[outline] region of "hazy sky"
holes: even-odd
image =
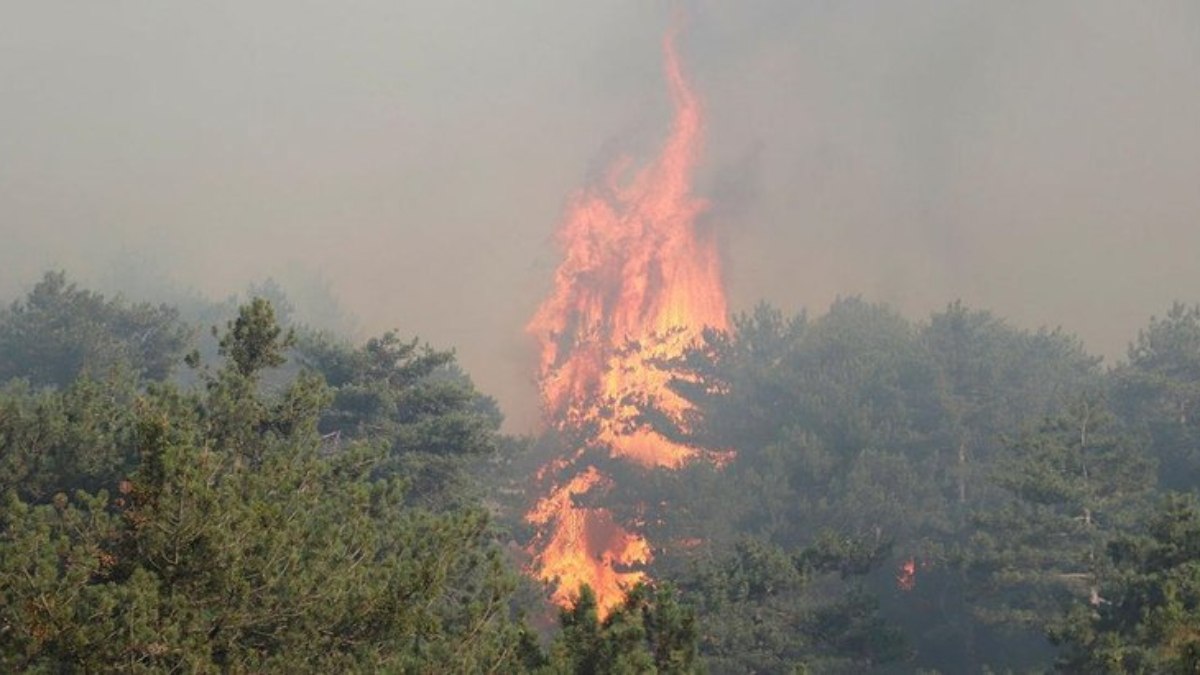
[[[531,347],[521,330],[546,288],[557,260],[551,238],[567,198],[616,152],[652,153],[670,114],[661,81],[659,41],[672,5],[642,0],[469,2],[88,2],[0,0],[0,296],[12,297],[53,265],[88,283],[165,277],[220,297],[266,276],[323,278],[369,334],[392,328],[458,349],[463,364],[523,429],[534,419]],[[691,1],[680,51],[707,113],[707,147],[697,190],[715,201],[706,223],[722,232],[733,308],[746,309],[758,300],[820,312],[835,295],[859,293],[918,318],[958,297],[1025,327],[1060,326],[1080,334],[1094,351],[1117,357],[1140,326],[1175,300],[1200,301],[1200,5],[1193,0],[1016,2],[933,0],[732,2]]]

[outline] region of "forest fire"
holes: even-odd
[[[629,160],[616,163],[600,185],[582,190],[571,202],[558,238],[565,257],[555,273],[553,289],[527,327],[540,345],[539,380],[546,418],[560,430],[589,430],[590,443],[606,448],[611,456],[647,468],[677,468],[703,454],[699,450],[664,438],[645,419],[652,412],[684,427],[689,404],[668,386],[674,375],[660,365],[681,354],[705,327],[725,328],[726,306],[715,242],[698,234],[694,221],[707,205],[690,193],[701,131],[700,105],[682,74],[671,30],[664,39],[665,72],[675,112],[671,130],[656,160],[631,173]],[[541,530],[533,544],[535,575],[557,585],[553,599],[564,606],[585,582],[596,592],[600,612],[605,613],[624,598],[623,588],[646,577],[644,572],[628,567],[649,562],[652,553],[645,539],[619,525],[605,508],[576,506],[575,498],[604,488],[608,481],[593,465],[579,471],[577,455],[554,460],[542,474],[575,475],[553,487],[526,517]]]

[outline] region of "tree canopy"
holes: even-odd
[[[497,401],[477,390],[452,353],[390,331],[359,343],[286,323],[283,290],[198,315],[221,325],[211,335],[170,308],[104,297],[52,272],[0,314],[0,663],[5,671],[456,672],[606,673],[903,672],[1193,672],[1200,661],[1200,461],[1197,454],[1200,384],[1200,308],[1177,304],[1134,339],[1126,360],[1107,368],[1064,331],[1021,329],[957,301],[919,322],[859,298],[840,298],[824,314],[788,316],[767,304],[734,318],[728,331],[711,331],[666,368],[689,408],[682,421],[646,408],[643,419],[667,437],[717,454],[721,462],[693,461],[672,472],[613,462],[602,447],[581,447],[568,429],[529,438],[505,436]],[[527,577],[531,477],[546,456],[561,456],[566,447],[614,478],[611,488],[575,498],[581,508],[603,508],[654,543],[647,579],[602,619],[592,590],[580,587],[573,607],[549,610],[549,590]]]
[[[165,305],[154,306],[147,303],[130,304],[119,298],[110,299],[69,282],[64,272],[48,272],[25,298],[0,311],[0,382],[21,376],[36,386],[67,386],[84,372],[100,377],[113,369],[128,368],[149,379],[162,380],[180,363],[191,333],[179,320],[177,310]]]

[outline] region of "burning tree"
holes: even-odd
[[[694,220],[707,206],[690,192],[702,132],[699,102],[684,78],[675,46],[675,30],[669,30],[663,41],[666,77],[675,111],[671,130],[657,158],[634,172],[628,159],[616,162],[600,185],[584,189],[572,199],[558,237],[564,256],[555,274],[553,289],[527,327],[540,346],[539,381],[546,420],[558,430],[584,430],[585,447],[603,447],[612,458],[648,468],[677,468],[705,453],[665,437],[648,420],[652,414],[684,427],[690,404],[668,386],[674,375],[660,364],[681,355],[706,326],[724,329],[728,318],[715,241],[698,233]],[[576,498],[603,490],[611,481],[595,467],[585,462],[583,450],[554,459],[538,475],[550,488],[526,518],[540,530],[532,546],[536,576],[557,585],[553,600],[565,606],[582,583],[593,588],[602,615],[620,602],[629,586],[646,578],[638,567],[651,560],[651,545],[600,506],[580,507]]]

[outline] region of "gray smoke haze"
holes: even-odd
[[[499,396],[514,429],[529,428],[536,416],[532,358],[522,327],[545,292],[557,259],[551,238],[566,200],[613,150],[651,152],[670,114],[660,75],[659,38],[672,13],[666,3],[456,2],[7,2],[0,3],[0,295],[12,298],[48,267],[61,267],[83,282],[134,286],[168,282],[220,297],[268,276],[314,284],[352,312],[363,335],[393,328],[456,349],[482,389]],[[760,299],[819,312],[837,295],[860,293],[918,317],[958,297],[1028,327],[1060,326],[1080,334],[1091,349],[1114,358],[1145,321],[1175,300],[1200,301],[1200,4],[1091,0],[1027,3],[954,0],[731,2],[699,0],[687,4],[683,59],[707,112],[707,148],[697,190],[716,200],[704,224],[718,229],[725,246],[732,306],[744,310]]]

